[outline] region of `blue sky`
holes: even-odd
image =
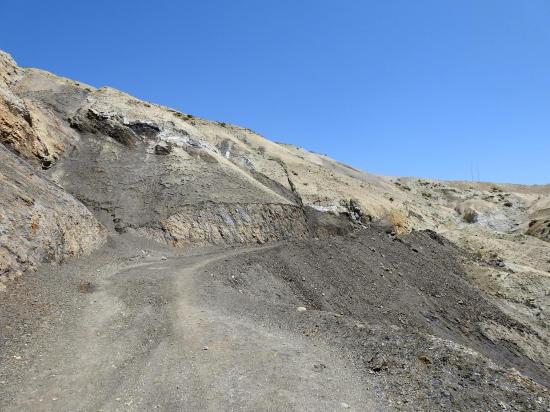
[[[206,118],[234,123],[253,129],[272,140],[293,143],[378,174],[470,180],[472,176],[498,182],[550,183],[550,2],[545,0],[367,0],[177,1],[40,1],[0,1],[0,48],[12,54],[20,65],[38,67],[99,87],[106,84],[136,96]]]

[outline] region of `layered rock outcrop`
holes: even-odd
[[[4,289],[2,283],[19,276],[26,271],[35,269],[37,265],[43,262],[61,262],[70,257],[89,253],[104,243],[108,233],[87,208],[62,189],[38,173],[27,163],[0,145],[0,288]]]
[[[25,271],[32,270],[41,262],[60,262],[71,256],[76,256],[89,253],[106,241],[107,232],[88,209],[68,193],[42,174],[42,168],[48,168],[63,149],[63,140],[60,136],[52,137],[56,130],[55,124],[62,128],[62,122],[53,115],[44,113],[35,102],[25,100],[14,92],[14,88],[25,72],[5,53],[0,53],[0,289],[4,289],[6,281],[18,277]]]

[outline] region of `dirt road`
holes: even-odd
[[[347,236],[284,242],[255,247],[207,248],[183,251],[125,235],[112,237],[110,244],[90,257],[72,260],[61,266],[47,266],[12,283],[0,301],[0,411],[147,411],[151,410],[232,411],[445,410],[548,410],[547,368],[531,358],[545,358],[536,351],[545,346],[546,338],[505,314],[492,299],[467,281],[460,262],[469,258],[459,249],[432,232],[417,232],[399,239],[373,228]],[[90,290],[80,291],[80,281],[91,282]]]
[[[224,301],[230,300],[245,312],[252,310],[245,300],[230,296],[214,299],[215,285],[199,271],[207,264],[248,252],[250,248],[197,252],[193,255],[177,256],[168,250],[142,250],[127,241],[118,240],[116,244],[89,258],[67,266],[46,268],[22,280],[2,302],[2,327],[5,331],[0,368],[0,409],[5,411],[26,410],[104,410],[271,410],[381,410],[373,395],[365,391],[364,380],[335,348],[320,344],[313,345],[303,336],[267,323],[259,325],[246,317],[230,316],[224,312]],[[79,293],[78,286],[81,279],[90,280],[93,286],[92,293]],[[286,307],[291,316],[296,316],[296,306]],[[28,310],[21,310],[22,299],[28,303]],[[206,276],[224,276],[217,273]]]

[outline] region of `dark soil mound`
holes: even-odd
[[[494,324],[530,339],[541,339],[528,327],[508,317],[482,292],[470,284],[460,265],[469,256],[433,231],[415,232],[401,238],[393,237],[374,229],[366,229],[349,236],[288,242],[275,247],[240,256],[207,268],[208,273],[220,273],[222,282],[250,298],[253,309],[249,315],[262,322],[280,323],[281,328],[298,328],[314,342],[329,342],[348,354],[365,374],[375,374],[380,391],[403,403],[412,402],[415,408],[472,408],[497,409],[506,406],[541,408],[527,387],[547,386],[550,380],[547,368],[529,359],[520,348],[508,341],[493,342],[484,333],[483,325]],[[307,308],[289,318],[283,309],[289,305]],[[514,374],[514,368],[534,380],[526,386],[527,379]]]

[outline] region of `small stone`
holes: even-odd
[[[28,205],[34,205],[35,200],[30,197],[22,194],[19,195],[19,196],[21,200],[22,200]]]
[[[305,312],[307,309],[305,307],[301,306],[299,307],[297,307],[296,311],[299,312]]]
[[[12,281],[13,281],[19,277],[21,277],[18,274],[19,271],[13,271],[7,274],[7,280]]]
[[[418,357],[419,361],[427,365],[431,365],[433,363],[431,359],[428,357],[424,355],[422,355]]]
[[[167,155],[172,151],[172,147],[170,143],[169,142],[161,141],[155,146],[154,151],[155,149],[155,154],[160,155]]]
[[[88,293],[92,292],[93,288],[93,286],[91,282],[90,281],[82,280],[81,280],[79,285],[79,289],[80,293]]]
[[[328,367],[324,364],[322,363],[318,363],[320,364],[315,364],[314,367],[315,370],[320,372],[321,371],[327,368]]]

